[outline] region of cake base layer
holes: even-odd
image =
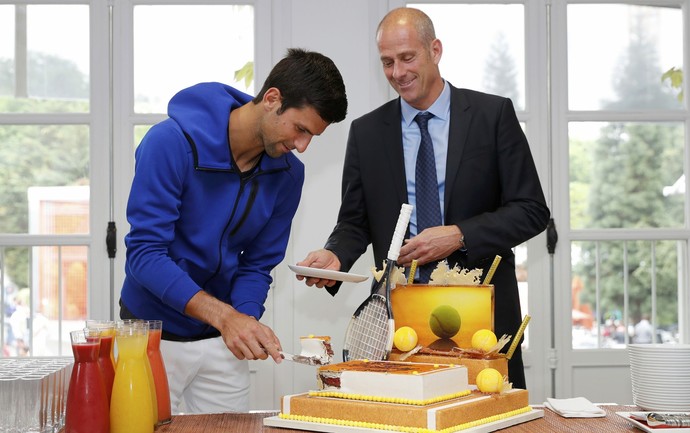
[[[276,427],[313,432],[336,433],[369,433],[390,432],[390,430],[385,430],[355,426],[338,425],[321,423],[313,421],[304,421],[282,418],[278,416],[264,418],[263,423],[265,426]],[[462,429],[462,433],[489,433],[544,417],[544,411],[540,409],[533,409],[527,412],[483,424]]]
[[[377,425],[421,428],[431,430],[440,430],[458,426],[480,420],[492,421],[491,417],[498,416],[520,410],[529,411],[528,391],[519,389],[514,389],[502,394],[483,394],[473,390],[471,395],[424,406],[413,406],[401,404],[371,402],[314,396],[303,394],[282,397],[281,414],[288,416],[314,417],[320,419],[360,422],[371,424],[373,429]]]
[[[468,380],[470,384],[476,384],[476,377],[479,372],[485,368],[493,368],[500,372],[504,376],[508,376],[508,360],[504,357],[492,359],[481,359],[467,358],[455,356],[432,355],[424,354],[416,354],[404,359],[405,362],[440,364],[449,364],[462,365],[466,367],[468,372]],[[399,361],[404,353],[394,350],[389,357],[389,361]]]

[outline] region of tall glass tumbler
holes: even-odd
[[[162,330],[162,321],[158,320],[148,320],[149,330],[147,350],[147,354],[150,364],[155,386],[157,405],[157,423],[160,425],[171,422],[171,405],[168,380],[163,358],[160,349]]]
[[[147,371],[148,359],[146,355],[146,351],[148,340],[148,327],[144,322],[128,321],[124,322],[117,322],[116,331],[116,341],[118,352],[118,358],[110,408],[110,433],[153,433],[155,420],[152,403],[151,389]]]
[[[100,346],[100,334],[88,330],[72,331],[70,335],[75,362],[71,376],[67,395],[65,425],[65,433],[109,433],[109,410],[104,381],[98,361]]]

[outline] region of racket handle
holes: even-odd
[[[393,261],[397,261],[404,237],[406,233],[410,218],[413,206],[408,204],[402,204],[401,210],[399,216],[395,229],[388,253],[387,258]]]

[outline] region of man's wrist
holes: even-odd
[[[460,229],[460,233],[459,246],[458,250],[463,253],[467,251],[467,247],[466,246],[464,233]]]

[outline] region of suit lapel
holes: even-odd
[[[383,135],[384,139],[382,148],[384,152],[383,159],[387,165],[387,169],[382,172],[387,176],[391,176],[400,205],[408,202],[404,159],[402,141],[400,98],[398,98],[389,104],[388,108],[383,114],[383,121],[385,130]]]
[[[468,134],[469,128],[471,122],[472,114],[466,92],[451,86],[450,118],[446,172],[444,200],[444,215],[448,215],[448,208],[452,193],[458,193],[451,190],[454,185],[454,181],[457,175]]]

